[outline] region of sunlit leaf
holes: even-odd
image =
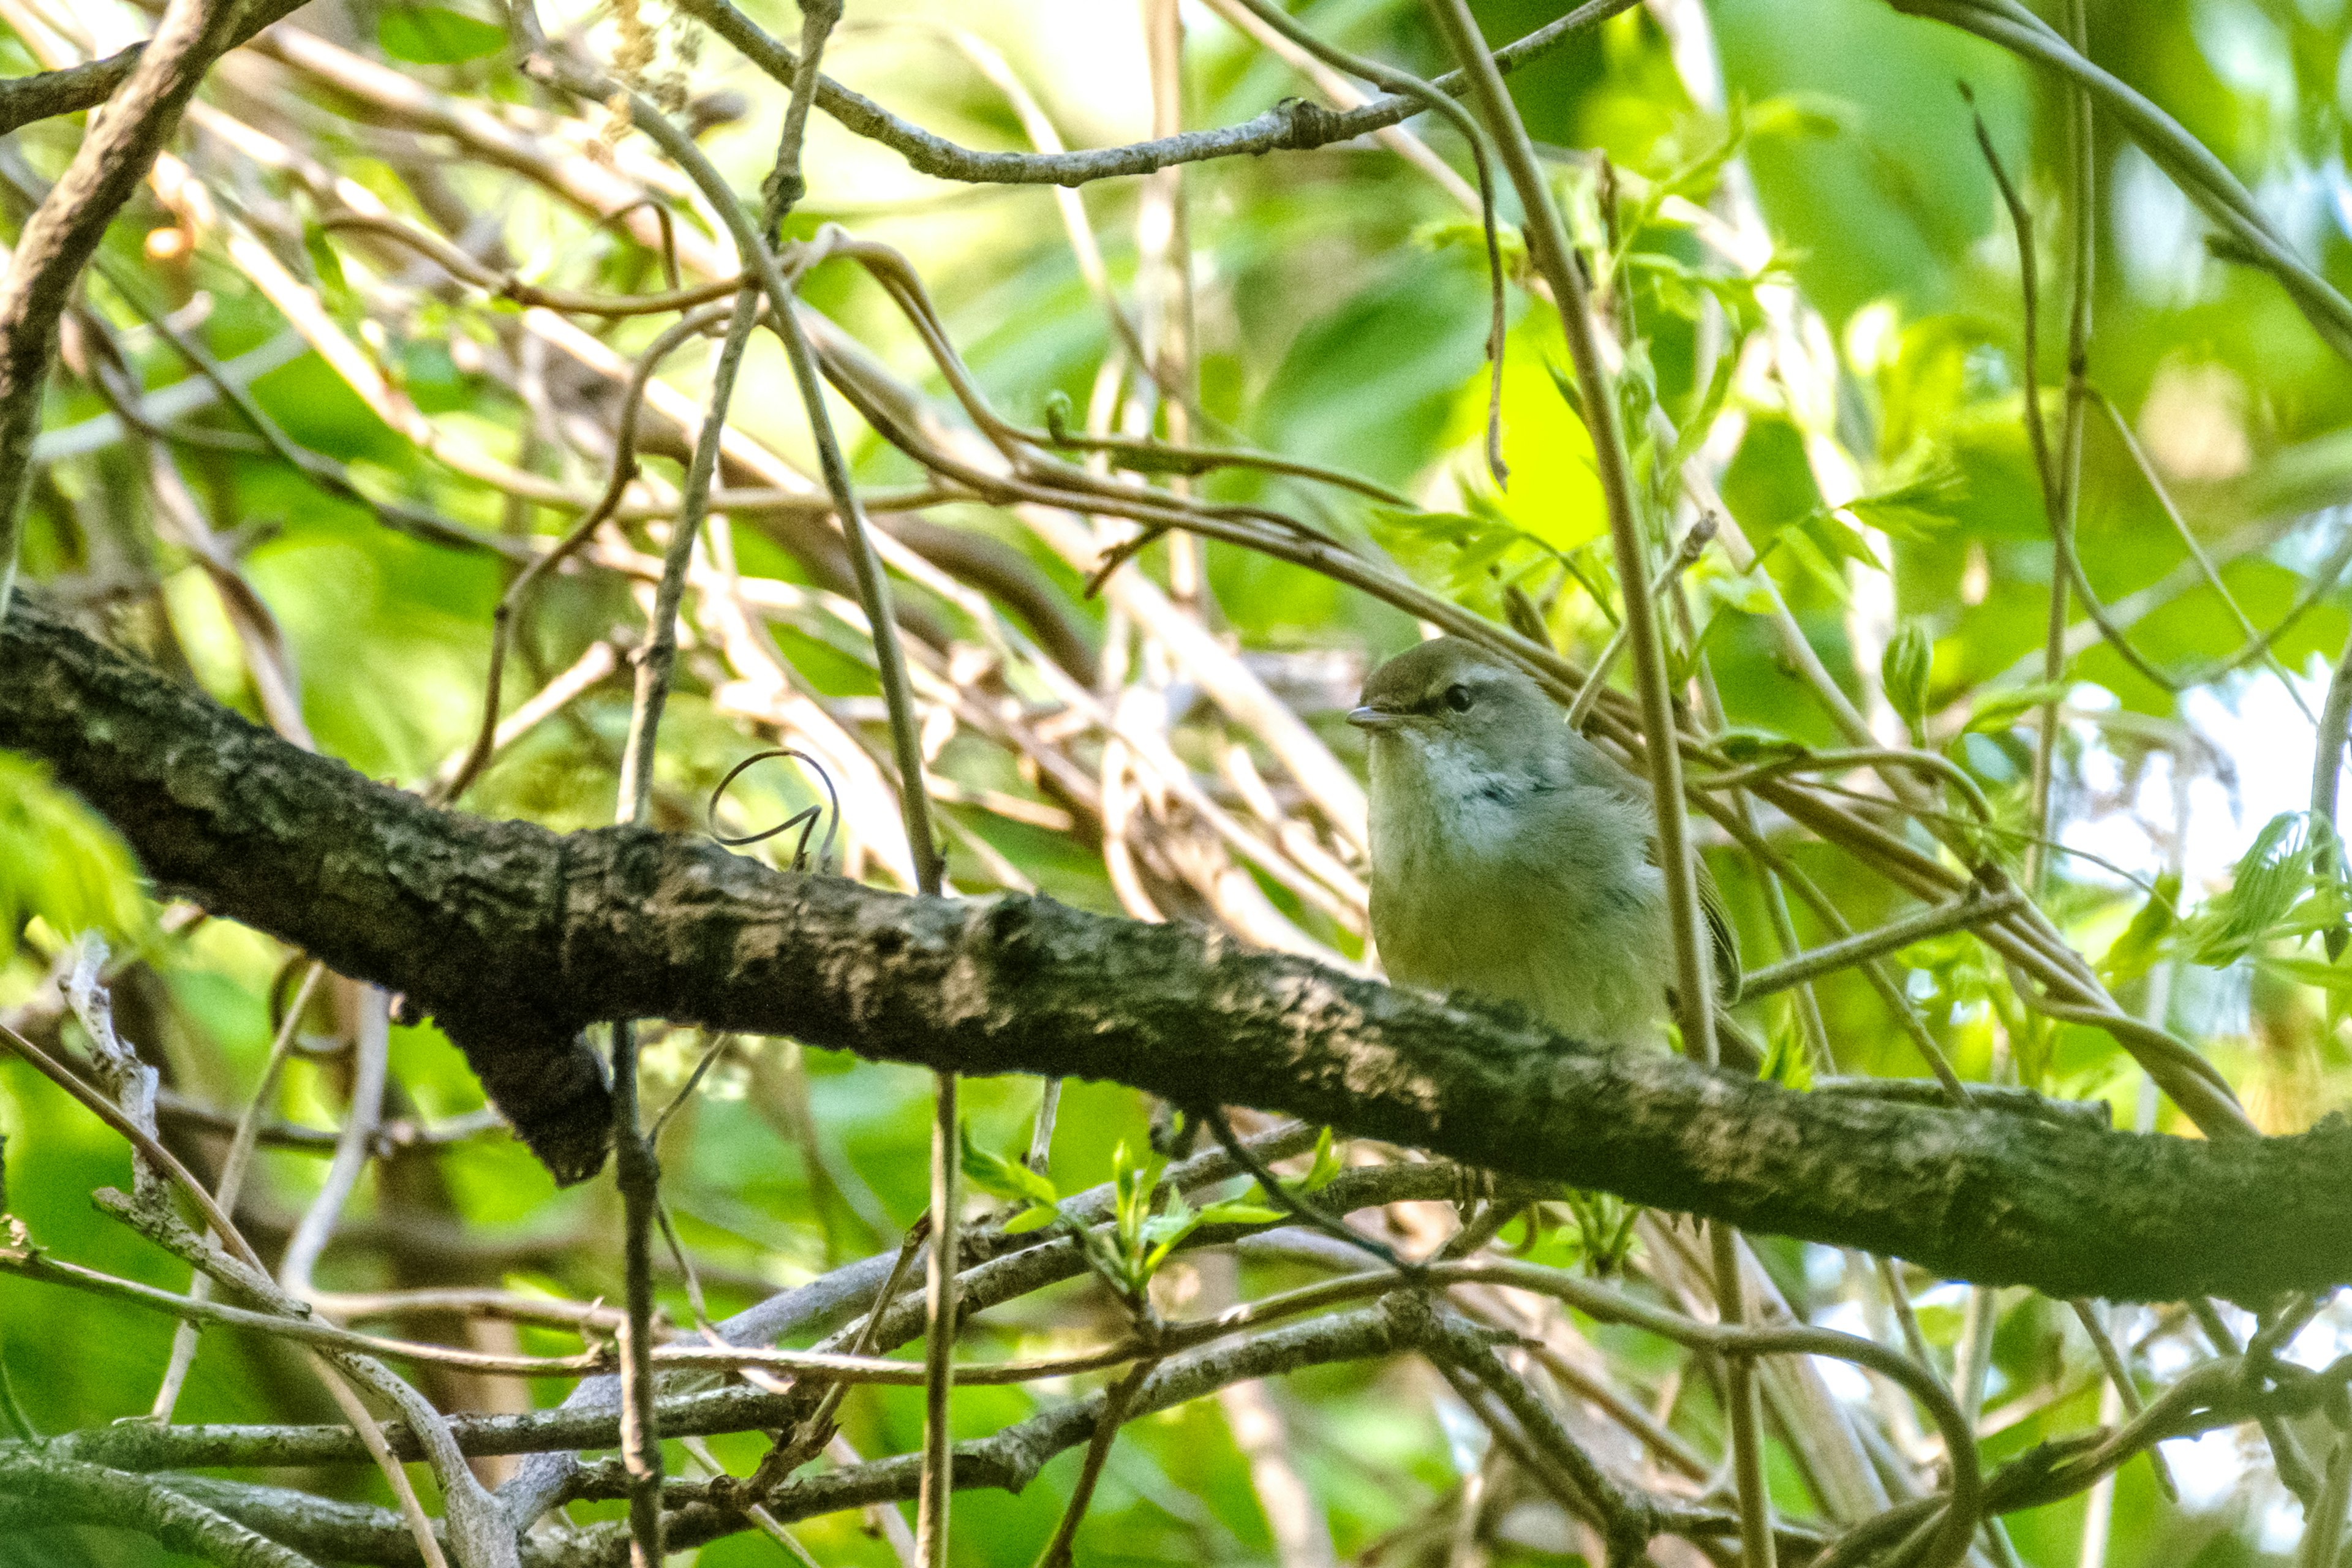
[[[2073,682],[2037,683],[1979,696],[1963,729],[1969,731],[1994,731],[2008,729],[2025,715],[2054,701],[2061,701],[2072,688]]]
[[[1033,1204],[1050,1206],[1058,1201],[1059,1194],[1050,1179],[1023,1163],[997,1154],[975,1143],[968,1123],[960,1129],[962,1171],[966,1179],[982,1190],[1002,1197],[1025,1200]]]
[[[2147,973],[2179,921],[2177,908],[2181,878],[2168,870],[2158,879],[2155,891],[2139,908],[2124,931],[2114,941],[2099,965],[2111,984],[2121,984]]]
[[[506,47],[507,36],[504,28],[446,7],[429,5],[390,5],[382,13],[377,25],[377,43],[389,57],[415,64],[436,65],[455,64],[496,53]]]
[[[2267,822],[2235,866],[2231,888],[2208,902],[2189,923],[2184,937],[2193,962],[2210,966],[2225,965],[2244,955],[2253,945],[2276,933],[2312,883],[2309,815],[2284,811]]]
[[[16,935],[26,919],[39,918],[58,940],[69,940],[85,931],[99,931],[118,946],[133,949],[152,939],[152,924],[136,862],[117,834],[77,798],[54,785],[41,764],[10,752],[0,752],[0,961],[13,952]]]
[[[1904,721],[1916,742],[1923,738],[1932,661],[1932,645],[1923,626],[1916,620],[1903,621],[1888,642],[1881,658],[1881,685],[1890,705]]]
[[[1759,1075],[1762,1079],[1793,1090],[1803,1091],[1811,1089],[1812,1082],[1812,1067],[1801,1037],[1794,1027],[1786,1025],[1772,1031]]]
[[[1029,1234],[1053,1226],[1064,1218],[1057,1209],[1050,1206],[1039,1205],[1029,1208],[1005,1223],[1003,1229],[1006,1235]]]

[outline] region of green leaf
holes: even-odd
[[[1310,1167],[1296,1184],[1297,1191],[1308,1194],[1318,1193],[1329,1184],[1340,1173],[1342,1167],[1336,1154],[1332,1132],[1327,1126],[1319,1131]]]
[[[2040,682],[1988,694],[1976,700],[1964,729],[1968,731],[1994,732],[2009,729],[2022,716],[2053,701],[2063,700],[2074,683],[2070,682]]]
[[[1811,1064],[1801,1037],[1793,1027],[1782,1027],[1773,1030],[1759,1075],[1762,1079],[1799,1092],[1809,1090],[1812,1084]]]
[[[2183,932],[2192,961],[2211,967],[2225,967],[2281,930],[2312,883],[2311,828],[2315,819],[2303,812],[2280,813],[2265,825],[2237,865],[2230,889],[2208,902]]]
[[[2145,974],[2154,963],[2166,940],[2179,925],[2178,902],[2181,878],[2168,871],[2158,878],[2155,890],[2102,958],[2100,968],[2111,985],[2119,984]]]
[[[1906,620],[1889,640],[1881,660],[1882,686],[1891,706],[1905,721],[1916,743],[1923,736],[1932,663],[1932,645],[1923,627],[1915,620]]]
[[[1581,390],[1574,376],[1557,363],[1547,359],[1546,368],[1559,394],[1580,420],[1584,422],[1585,415]]]
[[[1800,520],[1795,528],[1832,563],[1846,558],[1882,573],[1888,571],[1860,531],[1827,510],[1820,510]]]
[[[1189,1235],[1200,1224],[1200,1217],[1179,1194],[1171,1194],[1165,1212],[1148,1219],[1142,1227],[1142,1239],[1166,1247]]]
[[[348,284],[339,257],[326,231],[315,222],[306,221],[303,226],[303,240],[305,250],[321,284],[329,293],[340,295],[347,291]]]
[[[502,51],[508,42],[505,28],[444,6],[388,6],[380,16],[377,30],[378,44],[388,57],[409,63],[430,65],[454,64]]]
[[[41,763],[0,751],[0,963],[12,955],[16,934],[27,919],[37,917],[61,940],[96,930],[120,947],[141,947],[155,934],[135,860],[111,828],[76,797],[54,786]]]
[[[1781,280],[1775,268],[1759,277],[1720,275],[1694,266],[1662,252],[1640,250],[1628,253],[1623,263],[1630,277],[1648,282],[1668,312],[1695,321],[1703,315],[1702,299],[1712,297],[1733,330],[1734,342],[1725,353],[1736,360],[1736,342],[1760,321],[1763,314],[1755,296],[1758,283]]]
[[[1065,1218],[1057,1208],[1045,1205],[1034,1205],[1017,1215],[1004,1225],[1003,1231],[1006,1235],[1026,1234],[1049,1227]]]
[[[1483,267],[1486,251],[1485,226],[1480,219],[1466,216],[1433,220],[1417,226],[1410,237],[1413,243],[1432,251],[1466,251],[1475,253]],[[1515,226],[1498,220],[1496,227],[1497,245],[1506,278],[1523,278],[1528,270],[1528,253],[1524,235]]]
[[[1114,1151],[1113,1163],[1115,1209],[1115,1228],[1120,1242],[1121,1256],[1131,1263],[1140,1258],[1147,1226],[1165,1160],[1155,1152],[1139,1163],[1123,1139]]]
[[[1603,1279],[1615,1272],[1630,1250],[1633,1225],[1643,1211],[1605,1192],[1589,1192],[1570,1188],[1563,1191],[1562,1198],[1570,1213],[1577,1233],[1578,1247],[1590,1272]]]
[[[1958,470],[1948,465],[1934,465],[1897,486],[1854,500],[1843,509],[1867,525],[1892,536],[1922,541],[1950,521],[1965,493],[1965,483]]]
[[[1735,341],[1718,351],[1711,380],[1681,426],[1675,447],[1666,458],[1665,469],[1677,474],[1685,464],[1696,455],[1711,434],[1731,389],[1739,357],[1739,342]]]
[[[1375,542],[1412,575],[1482,613],[1499,611],[1502,584],[1525,574],[1527,569],[1562,559],[1546,542],[1500,518],[1461,513],[1410,511],[1396,508],[1374,507],[1368,513],[1368,527]]]
[[[1022,1163],[982,1148],[973,1141],[968,1123],[960,1128],[962,1174],[976,1187],[998,1196],[1025,1200],[1034,1205],[1051,1206],[1058,1201],[1059,1194],[1049,1179]]]
[[[2301,984],[2326,991],[2336,996],[2352,995],[2352,966],[2328,960],[2282,955],[2268,955],[2260,960],[2263,968]]]

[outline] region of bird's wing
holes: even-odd
[[[1699,904],[1711,937],[1714,973],[1718,998],[1727,1005],[1736,999],[1742,983],[1742,972],[1735,929],[1719,889],[1702,858],[1694,857]]]
[[[1717,998],[1727,1005],[1736,998],[1743,979],[1735,928],[1720,890],[1704,859],[1693,854],[1699,908],[1708,931]],[[1644,840],[1644,858],[1652,867],[1661,867],[1657,840],[1654,836]]]
[[[1741,984],[1742,972],[1734,927],[1721,893],[1702,857],[1694,856],[1700,908],[1708,929],[1718,996],[1727,1003],[1736,996]],[[1627,769],[1581,736],[1570,731],[1571,762],[1586,777],[1651,810],[1654,797],[1647,781]],[[1654,837],[1645,843],[1645,853],[1651,865],[1660,865]]]

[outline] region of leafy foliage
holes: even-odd
[[[2267,1132],[2341,1110],[2352,1081],[2352,910],[2336,831],[2307,809],[2311,724],[2352,616],[2339,553],[2352,398],[2344,360],[2110,108],[2097,110],[2074,544],[2131,660],[2088,629],[2078,598],[2047,679],[2053,524],[2024,417],[2069,427],[2070,118],[2058,76],[1881,0],[1721,0],[1632,7],[1512,77],[1597,300],[1652,574],[1705,519],[1718,530],[1659,597],[1696,778],[1717,767],[1780,771],[1706,796],[1729,837],[1695,816],[1750,969],[1918,912],[1929,869],[1993,867],[2030,892],[2119,1009],[2171,1030]],[[813,261],[797,283],[829,365],[877,371],[832,406],[901,605],[918,740],[959,893],[1030,890],[1360,965],[1369,950],[1360,822],[1332,786],[1360,768],[1342,721],[1364,667],[1411,643],[1434,598],[1544,641],[1588,670],[1622,624],[1623,595],[1573,361],[1507,196],[1499,236],[1507,277],[1499,391],[1490,382],[1485,230],[1459,136],[1426,114],[1402,127],[1451,178],[1361,140],[1048,193],[920,174],[820,110],[787,240],[887,242],[905,273]],[[217,70],[165,164],[109,232],[42,406],[22,570],[93,630],[320,751],[420,793],[452,776],[482,723],[494,624],[521,550],[543,550],[591,512],[614,471],[625,385],[675,312],[563,310],[565,298],[724,284],[737,266],[715,207],[607,99],[526,74],[495,9],[385,2],[354,26],[297,16]],[[736,837],[840,797],[843,875],[910,886],[890,736],[858,585],[814,474],[809,421],[778,346],[756,339],[735,398],[653,769],[656,826]],[[1464,1394],[1413,1362],[1319,1366],[1119,1426],[1079,1531],[1079,1561],[1534,1564],[1601,1560],[1603,1548]],[[169,1073],[164,1134],[209,1182],[248,1105],[266,1129],[239,1214],[268,1246],[323,1190],[320,1150],[354,1115],[352,1041],[375,998],[329,979],[272,1068],[303,957],[258,933],[179,912],[108,829],[24,759],[0,755],[0,1003],[79,1067],[90,1060],[57,1004],[74,937],[98,930],[132,961],[112,984],[124,1037]],[[645,1030],[643,1097],[663,1125],[661,1195],[694,1268],[657,1281],[672,1326],[895,1252],[928,1203],[928,1077],[786,1043]],[[610,1189],[562,1192],[484,1115],[467,1063],[430,1025],[393,1029],[371,1174],[345,1203],[317,1276],[341,1302],[389,1297],[391,1320],[351,1319],[405,1339],[567,1353],[549,1304],[625,1298]],[[1036,1085],[967,1086],[960,1165],[999,1247],[1054,1233],[1079,1238],[1078,1281],[974,1314],[955,1352],[974,1362],[1059,1356],[1325,1280],[1306,1246],[1208,1250],[1239,1230],[1287,1226],[1276,1194],[1180,1189],[1124,1089],[1066,1085],[1048,1161],[1033,1170]],[[611,823],[633,716],[634,652],[710,385],[710,345],[690,337],[652,373],[619,510],[513,605],[499,718],[542,695],[458,800],[463,809],[571,829]],[[2053,972],[1959,929],[1821,977],[1737,1017],[1764,1045],[1763,1076],[1793,1091],[1932,1079],[2104,1102],[2120,1126],[2190,1125],[2110,1032],[2037,1009]],[[2352,11],[2245,0],[2088,7],[2094,58],[2175,118],[2248,186],[2318,276],[2346,279],[2343,66]],[[824,68],[948,143],[1018,152],[1049,124],[1071,148],[1144,139],[1154,128],[1143,6],[853,7]],[[1696,1514],[1729,1468],[1716,1361],[1570,1310],[1465,1289],[1504,1352],[1617,1476]],[[1977,1296],[1895,1269],[1937,1374],[1981,1370],[1990,1462],[2055,1474],[2105,1418],[2080,1324],[2021,1292]],[[1792,1529],[1862,1526],[1882,1488],[1947,1484],[1918,1406],[1785,1357],[1759,1361],[1773,1502]],[[686,127],[736,192],[770,174],[787,91],[677,11],[580,2],[540,16],[568,58],[591,62]],[[1647,1307],[1713,1311],[1701,1246],[1671,1219],[1593,1191],[1547,1195],[1507,1214],[1467,1193],[1358,1215],[1413,1258],[1501,1220],[1482,1256],[1513,1256],[1622,1289]],[[176,1292],[185,1265],[164,1258],[89,1203],[123,1183],[121,1146],[22,1061],[0,1055],[8,1211],[55,1255]],[[0,1273],[0,1364],[29,1422],[73,1431],[149,1409],[172,1340],[167,1320]],[[2158,1497],[2148,1466],[2117,1471],[2107,1562],[2240,1568],[2274,1558],[2301,1507],[2277,1505],[2265,1438],[2199,1445],[2186,1501]],[[1182,68],[1166,108],[1190,128],[1239,125],[1318,89],[1222,5],[1181,10]],[[280,1343],[208,1329],[173,1415],[181,1424],[331,1419]],[[1882,1275],[1865,1260],[1756,1237],[1760,1279],[1793,1318],[1907,1343]],[[953,1561],[1028,1563],[1086,1461],[1057,1459],[1020,1495],[959,1496]],[[1317,37],[1434,76],[1451,64],[1420,5],[1320,0],[1285,8]],[[975,1440],[1116,1384],[1124,1369],[956,1393],[957,1436]],[[1101,489],[990,489],[1007,442],[1024,484],[1129,485],[1218,528],[1148,542],[1102,582],[1100,551],[1138,538]],[[2035,1568],[2081,1560],[2088,1483],[2010,1517],[1988,1550]],[[2013,240],[1953,80],[1965,79],[2035,222],[2039,308],[2030,347]],[[2190,1315],[2118,1309],[2108,1321],[2142,1384],[2206,1358]],[[845,1440],[878,1462],[921,1441],[919,1391],[859,1389],[838,1413]],[[417,1366],[417,1385],[445,1409],[552,1403],[560,1381]],[[789,1528],[816,1560],[859,1568],[898,1560],[880,1525],[846,1512]],[[149,1568],[163,1549],[127,1531],[0,1538],[0,1564],[68,1540],[94,1563]],[[16,6],[0,37],[16,75],[68,63],[83,40]],[[1775,804],[1783,784],[1895,844],[1904,874]],[[53,181],[84,142],[81,117],[15,132],[26,173]],[[1324,1135],[1294,1192],[1411,1154]],[[397,1519],[364,1466],[278,1480]],[[1563,5],[1481,0],[1498,41],[1558,19]],[[1905,739],[1953,773],[1819,760]],[[776,743],[814,757],[825,781],[727,770]],[[222,363],[270,428],[257,429],[174,342]],[[766,1449],[758,1433],[720,1435],[709,1452],[747,1475]],[[2315,1469],[2339,1437],[2325,1412],[2291,1417]],[[745,14],[797,47],[796,6],[746,0]],[[698,1549],[719,1568],[775,1550],[745,1533]],[[478,1291],[520,1321],[415,1304]],[[140,30],[67,15],[102,50]],[[574,1521],[611,1531],[620,1505],[571,1504]],[[1486,455],[1490,395],[1499,410],[1504,482]]]

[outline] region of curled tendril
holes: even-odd
[[[706,812],[711,837],[722,846],[733,848],[757,844],[799,826],[800,831],[791,868],[797,873],[807,869],[809,839],[818,818],[824,816],[826,825],[819,853],[818,869],[828,874],[832,867],[832,851],[841,816],[838,794],[825,768],[807,752],[787,746],[761,751],[737,763],[714,787]],[[827,807],[811,805],[763,831],[733,837],[719,832],[716,813],[724,794],[736,778],[758,763],[779,757],[793,758],[820,780],[827,797]]]

